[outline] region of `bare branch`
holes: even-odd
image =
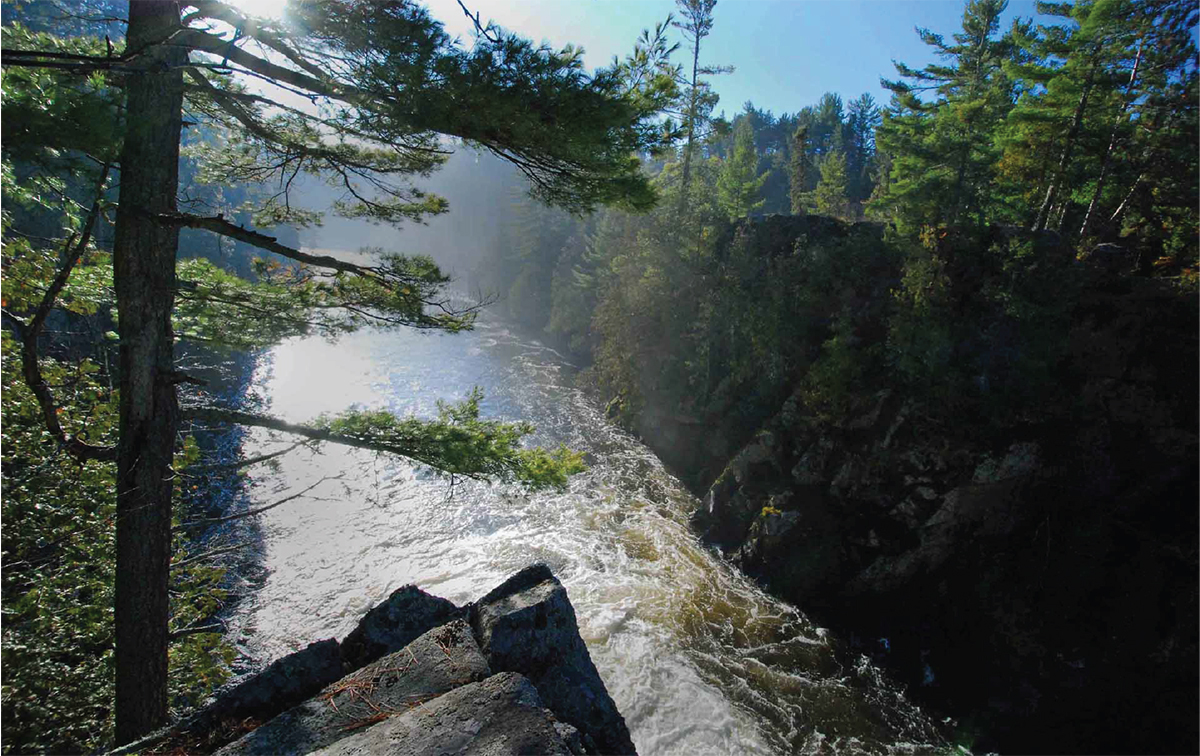
[[[168,642],[173,642],[188,636],[199,634],[223,634],[226,629],[224,625],[220,624],[209,624],[211,625],[193,626],[174,631],[171,631],[168,635]]]
[[[229,471],[241,469],[269,461],[287,454],[306,443],[301,441],[293,444],[284,449],[231,463],[195,466],[188,468],[187,473]]]
[[[499,43],[500,39],[490,21],[486,26],[481,23],[480,14],[477,10],[473,15],[462,0],[458,0],[458,4],[465,14],[472,22],[478,34],[488,40],[494,43]]]
[[[379,272],[375,269],[348,262],[326,255],[313,255],[279,243],[276,238],[247,229],[225,220],[223,216],[201,216],[183,213],[157,214],[156,219],[165,224],[205,230],[248,243],[259,248],[305,264],[332,269],[376,279],[381,279]]]
[[[93,460],[112,461],[116,459],[116,447],[102,447],[86,443],[77,436],[67,437],[58,417],[61,409],[56,403],[51,390],[41,374],[37,349],[39,337],[57,298],[66,284],[73,270],[89,244],[99,214],[104,185],[108,176],[110,165],[104,164],[96,186],[95,199],[78,237],[74,235],[68,240],[64,265],[54,278],[22,335],[22,363],[24,380],[37,399],[47,430],[79,461]]]
[[[170,567],[174,569],[225,554],[234,552],[255,544],[255,541],[245,541],[231,546],[214,549],[190,556],[177,562],[171,563]]]
[[[267,505],[236,514],[221,517],[200,519],[184,523],[172,529],[180,530],[223,523],[256,516],[302,497],[315,488],[325,482],[342,479],[343,475],[326,476],[301,491]]]

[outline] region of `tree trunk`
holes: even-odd
[[[1062,184],[1066,179],[1066,171],[1070,164],[1071,155],[1082,125],[1084,115],[1098,64],[1099,47],[1097,46],[1093,55],[1092,64],[1082,90],[1081,96],[1073,115],[1070,128],[1067,135],[1056,173],[1052,178],[1032,228],[1036,232],[1045,229]]]
[[[127,126],[121,156],[120,189],[114,243],[114,274],[120,336],[120,412],[117,496],[117,566],[115,588],[116,682],[116,743],[125,744],[167,722],[168,581],[171,540],[172,460],[179,415],[173,375],[173,335],[170,320],[174,296],[178,228],[158,224],[151,216],[176,209],[183,86],[180,68],[188,55],[182,47],[159,46],[138,59],[140,70],[127,78]],[[129,11],[128,44],[130,50],[151,46],[179,25],[179,6],[174,2],[132,0]]]
[[[690,167],[694,138],[696,118],[698,106],[697,88],[699,67],[698,66],[698,59],[701,35],[697,31],[693,51],[693,68],[688,117],[688,129],[681,180],[682,188],[680,199],[681,205],[686,202],[687,192],[690,182]]]
[[[1084,238],[1089,231],[1097,209],[1105,183],[1109,165],[1116,148],[1119,137],[1120,127],[1126,113],[1133,100],[1133,93],[1142,57],[1144,42],[1140,42],[1128,82],[1126,86],[1126,95],[1120,109],[1114,118],[1110,133],[1109,145],[1102,160],[1100,170],[1095,189],[1079,233],[1079,239]]]

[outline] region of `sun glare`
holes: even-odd
[[[245,13],[262,18],[272,20],[279,20],[283,18],[287,0],[231,0],[230,4],[236,7]]]

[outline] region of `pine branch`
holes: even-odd
[[[164,224],[190,228],[203,229],[230,238],[245,242],[259,248],[301,263],[331,269],[362,276],[383,282],[384,278],[378,269],[347,262],[328,255],[313,255],[279,243],[276,238],[233,224],[220,215],[214,216],[203,216],[184,213],[163,213],[154,217]]]
[[[190,419],[219,423],[229,423],[246,426],[259,427],[305,437],[317,441],[327,442],[374,451],[395,454],[440,470],[439,461],[415,447],[398,443],[384,443],[336,433],[325,429],[288,422],[274,417],[223,408],[198,406],[184,409],[182,414]],[[474,479],[483,479],[479,474],[455,472]]]

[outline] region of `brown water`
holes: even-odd
[[[829,635],[788,604],[769,597],[698,541],[686,523],[698,503],[641,442],[612,426],[573,383],[576,369],[555,352],[486,318],[473,333],[362,332],[333,345],[317,337],[286,342],[264,359],[255,377],[274,413],[296,422],[356,404],[430,416],[438,399],[459,399],[477,384],[485,390],[484,414],[536,423],[536,444],[567,444],[587,453],[590,467],[563,492],[526,495],[518,490],[472,483],[454,486],[401,461],[329,446],[321,456],[300,450],[285,457],[277,470],[256,472],[255,501],[266,504],[334,475],[303,498],[263,516],[265,582],[236,611],[231,636],[254,662],[265,663],[317,639],[344,636],[366,610],[407,582],[461,604],[476,599],[517,570],[535,561],[546,561],[567,587],[586,643],[642,754],[813,753],[924,753],[941,749],[931,722],[864,660],[838,662]],[[248,454],[279,447],[280,442],[260,433],[246,448]]]

